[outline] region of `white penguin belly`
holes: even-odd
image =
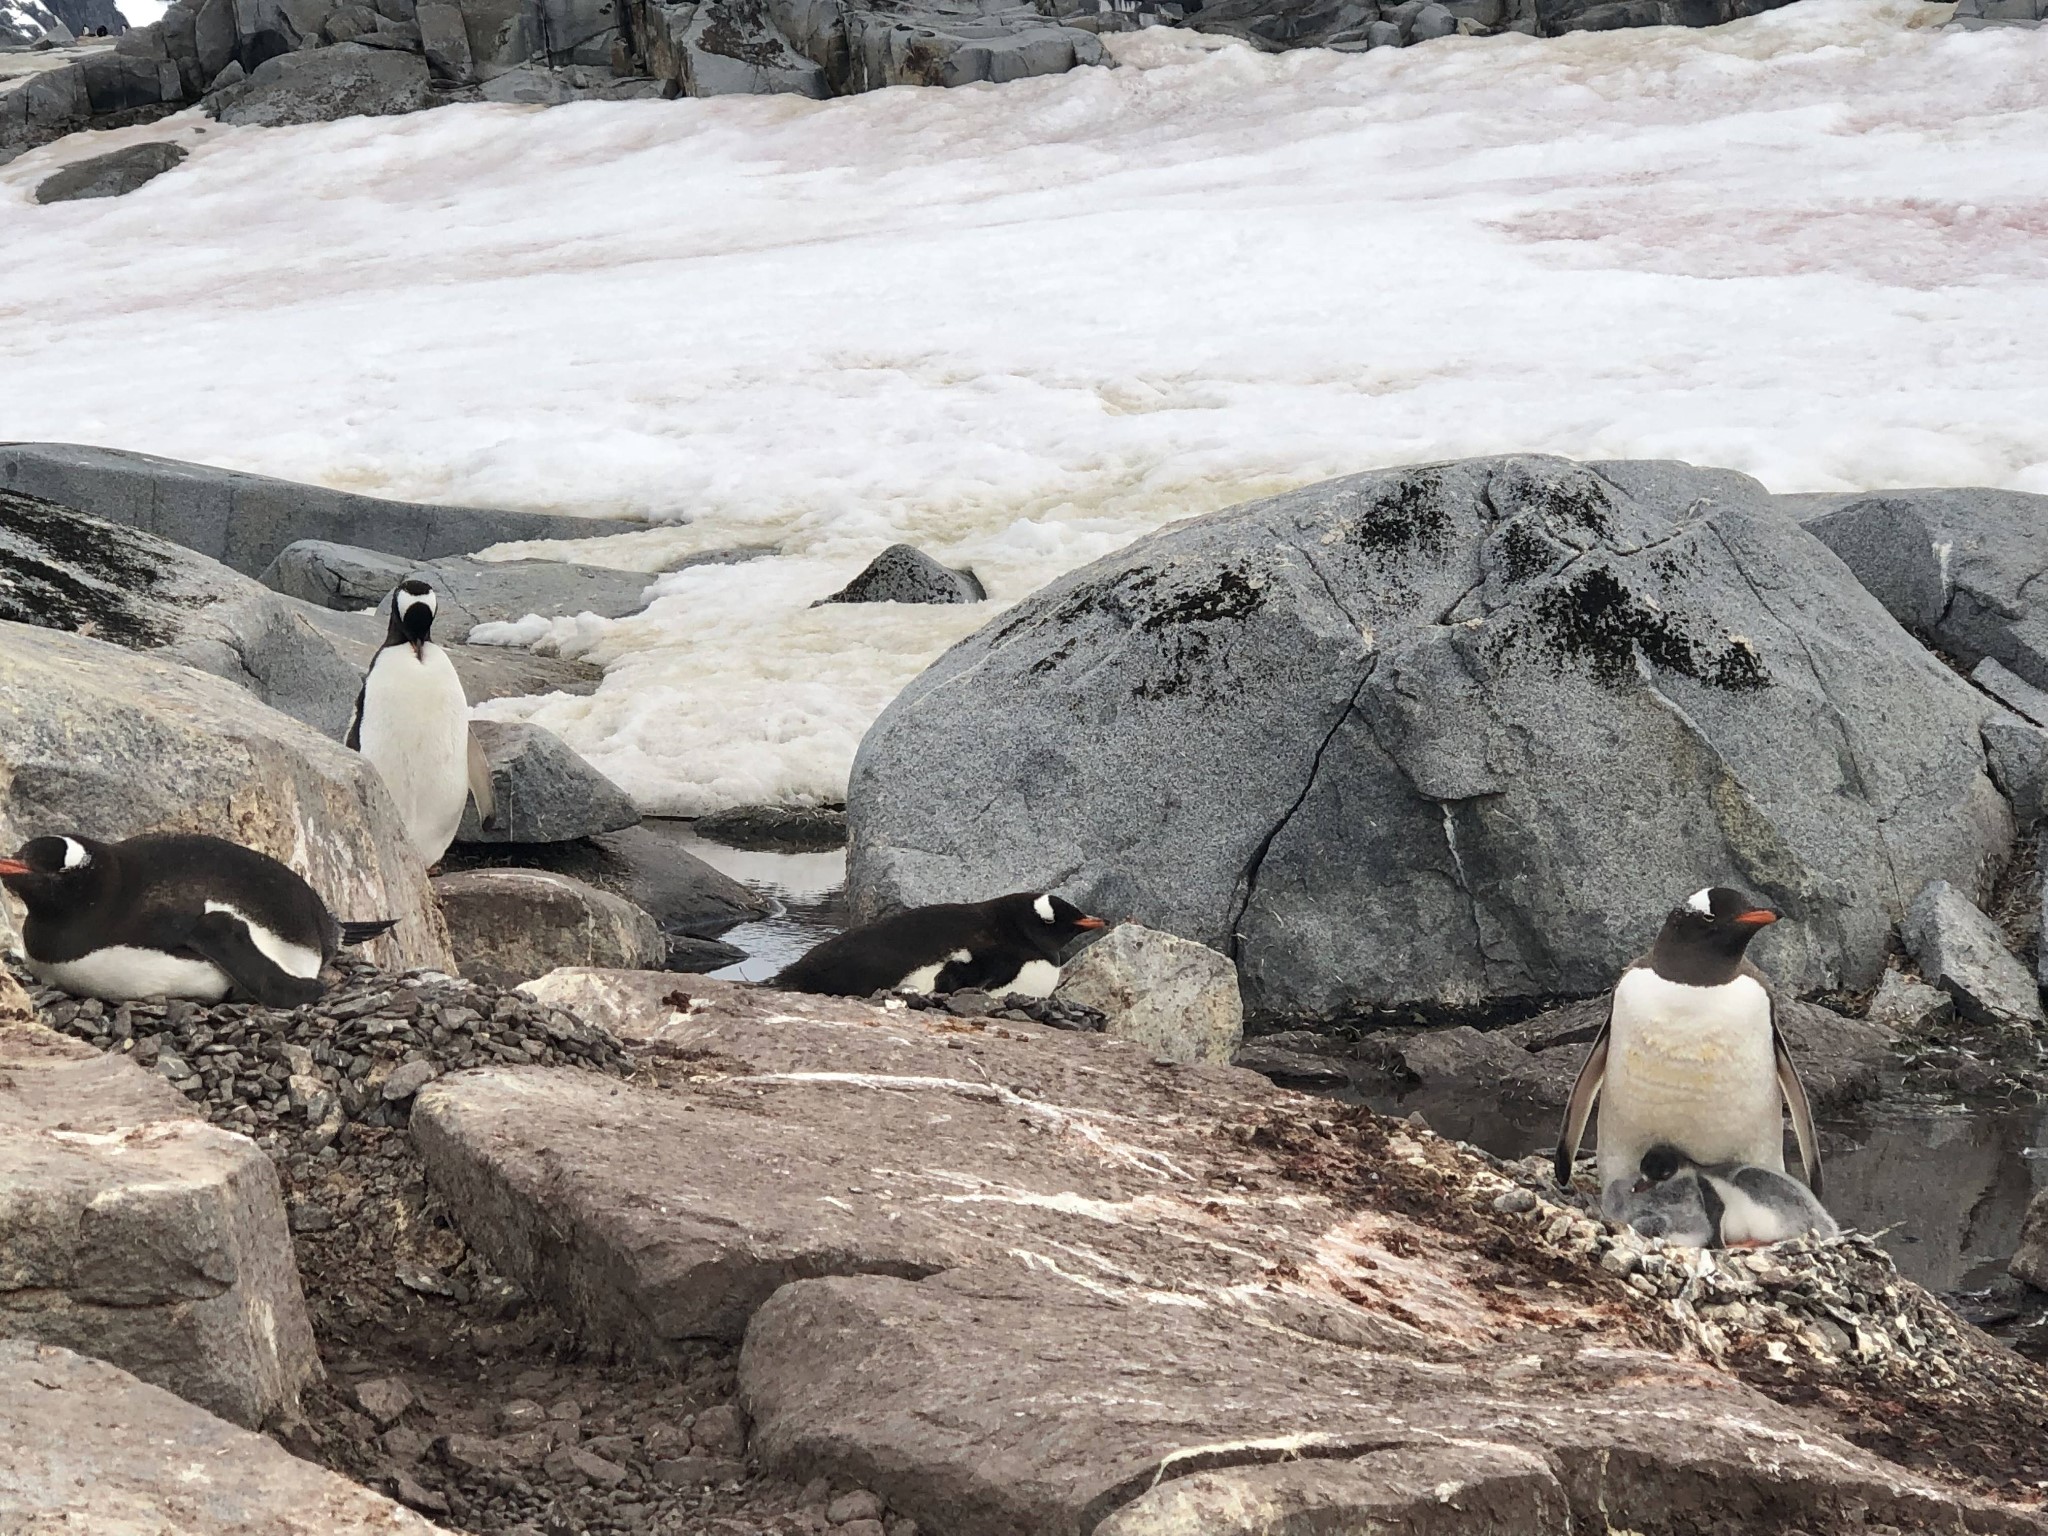
[[[1609,1191],[1619,1180],[1633,1185],[1643,1153],[1659,1143],[1670,1143],[1697,1164],[1742,1163],[1783,1171],[1783,1128],[1768,995],[1759,982],[1746,976],[1719,987],[1696,987],[1670,982],[1646,966],[1626,973],[1616,990],[1604,1080],[1599,1099],[1598,1160],[1600,1187]]]
[[[118,1001],[160,996],[217,1002],[226,996],[232,984],[230,978],[211,962],[133,946],[106,946],[69,961],[50,963],[27,959],[27,968],[41,981],[72,994]]]
[[[319,951],[285,939],[230,904],[210,900],[205,903],[205,912],[225,912],[242,922],[255,947],[288,975],[303,979],[312,979],[319,975],[324,959]]]
[[[411,841],[429,866],[441,860],[459,827],[468,793],[468,722],[466,696],[451,662],[439,646],[428,642],[417,659],[407,645],[380,650],[368,673],[358,733],[361,753],[377,767],[397,807]]]
[[[1035,997],[1049,997],[1057,986],[1062,976],[1061,968],[1055,963],[1041,959],[1034,959],[1023,964],[1014,978],[1007,983],[991,987],[990,991],[998,996],[1014,994]]]
[[[928,965],[913,970],[898,982],[893,990],[918,995],[927,995],[933,991],[939,974],[947,965],[955,963],[964,964],[972,960],[971,951],[959,949]]]

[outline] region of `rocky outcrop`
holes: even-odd
[[[1102,1012],[1107,1035],[1139,1045],[1159,1058],[1229,1064],[1242,1039],[1243,1012],[1236,969],[1225,956],[1203,946],[1133,924],[1121,924],[1083,951],[1066,965],[1055,996]]]
[[[608,619],[622,617],[644,610],[652,577],[641,573],[541,560],[494,562],[461,557],[419,562],[316,540],[305,540],[287,547],[259,576],[264,585],[296,598],[336,610],[358,610],[382,603],[399,582],[413,576],[429,581],[442,595],[435,626],[436,638],[461,642],[478,623],[513,621],[531,614],[551,617],[593,612]]]
[[[901,543],[889,546],[845,586],[813,606],[848,603],[898,602],[902,603],[947,604],[979,602],[986,598],[984,587],[972,571],[947,568],[912,545]]]
[[[532,724],[473,721],[470,728],[490,762],[495,802],[495,827],[486,831],[479,823],[473,801],[466,807],[457,838],[459,842],[528,844],[566,841],[634,826],[641,818],[628,797],[551,732]]]
[[[603,535],[628,531],[639,525],[612,520],[398,502],[118,450],[68,444],[0,443],[0,486],[154,533],[253,577],[265,569],[288,544],[317,537],[382,550],[416,560],[469,552],[499,542]]]
[[[1895,1421],[1924,1412],[1933,1357],[1948,1371],[2005,1372],[1982,1387],[2040,1414],[2038,1371],[1979,1343],[1866,1248],[1704,1261],[1612,1237],[1462,1149],[1373,1117],[1326,1110],[1225,1069],[1161,1066],[1127,1043],[684,979],[585,975],[574,989],[615,1009],[652,1073],[625,1085],[528,1067],[455,1074],[420,1090],[411,1125],[431,1177],[479,1249],[574,1320],[590,1345],[666,1365],[701,1338],[736,1339],[751,1458],[781,1475],[843,1479],[876,1497],[840,1507],[852,1519],[883,1505],[929,1529],[976,1536],[1348,1528],[1371,1514],[1422,1514],[1443,1531],[1759,1529],[1782,1521],[1831,1536],[1883,1525],[2039,1531],[2035,1513],[1950,1493],[1839,1439],[1802,1411],[1773,1403],[1712,1362],[1796,1350],[1843,1404],[1887,1402]],[[1838,1343],[1804,1319],[1841,1306]],[[1893,1344],[1889,1306],[1921,1346]],[[1296,1524],[1254,1524],[1256,1510],[1279,1511]]]
[[[1540,37],[1641,26],[1712,26],[1777,8],[1788,0],[1397,0],[1225,0],[1186,7],[1186,26],[1239,38],[1269,52],[1309,46],[1352,52],[1417,43],[1453,35],[1489,36],[1511,31]]]
[[[2041,1028],[2045,1021],[2035,980],[2008,950],[1997,924],[1963,895],[1944,882],[1933,882],[1917,896],[1900,926],[1901,940],[1923,974],[1954,999],[1958,1012],[1972,1023],[1993,1027]]]
[[[274,1168],[253,1142],[203,1124],[163,1078],[28,1023],[0,1025],[0,1334],[88,1351],[192,1402],[253,1429],[273,1417],[296,1417],[300,1391],[321,1375]]]
[[[448,653],[471,705],[502,697],[519,697],[556,692],[583,696],[594,692],[603,678],[602,669],[589,663],[548,656],[515,647],[486,647],[444,641],[443,649]],[[345,613],[280,596],[291,609],[321,634],[360,678],[387,634],[387,619],[375,613]]]
[[[0,620],[81,634],[176,661],[234,682],[262,701],[338,741],[345,734],[362,671],[348,662],[283,599],[215,562],[159,537],[0,489]]]
[[[1757,958],[1788,991],[1875,981],[1893,922],[1930,878],[1976,891],[2010,844],[2012,819],[1987,774],[1979,727],[1994,707],[1914,642],[1841,565],[1744,476],[1681,465],[1514,457],[1373,472],[1183,522],[1055,582],[946,654],[890,705],[863,740],[849,787],[850,890],[858,915],[1005,889],[1059,888],[1088,909],[1162,928],[1232,955],[1253,1013],[1320,1016],[1412,1003],[1448,1006],[1604,991],[1691,887],[1744,883],[1788,913]]]
[[[51,57],[46,68],[30,68],[0,76],[0,165],[24,152],[88,125],[93,112],[82,69],[72,59]]]
[[[0,845],[12,850],[32,835],[74,829],[109,841],[157,829],[222,835],[287,862],[313,885],[338,917],[349,920],[396,917],[397,929],[366,947],[382,964],[454,967],[438,910],[381,779],[360,756],[257,702],[226,681],[80,636],[0,622]]]
[[[2009,1264],[2010,1273],[2027,1284],[2048,1291],[2048,1191],[2032,1198],[2026,1212],[2016,1250]]]
[[[654,918],[628,901],[565,876],[540,870],[498,868],[467,871],[438,877],[433,883],[464,978],[498,986],[515,986],[563,966],[660,967],[666,955],[666,943]]]
[[[396,115],[420,110],[429,104],[430,73],[422,56],[352,41],[310,51],[279,55],[262,62],[242,80],[213,88],[203,100],[208,115],[234,126],[272,127],[331,121],[346,117]]]
[[[176,167],[188,156],[183,146],[166,143],[144,143],[75,162],[43,179],[36,187],[33,199],[40,204],[123,196]]]
[[[232,1532],[242,1536],[434,1536],[440,1528],[358,1485],[290,1454],[270,1438],[234,1426],[110,1364],[58,1347],[19,1338],[0,1340],[0,1441],[10,1449],[0,1461],[0,1506],[19,1518],[24,1531],[160,1532]]]
[[[2048,596],[2039,592],[2037,578],[2048,565],[2048,496],[1972,487],[1779,497],[1780,501],[1840,557],[1904,627],[1927,638],[1968,670],[1989,656],[2037,688],[2048,689]]]

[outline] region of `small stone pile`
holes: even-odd
[[[32,987],[40,1019],[51,1027],[153,1069],[201,1107],[211,1122],[265,1141],[279,1133],[302,1151],[317,1153],[331,1146],[345,1123],[397,1128],[407,1123],[412,1095],[445,1072],[486,1065],[574,1066],[624,1077],[633,1069],[613,1037],[569,1013],[515,993],[422,970],[395,975],[349,958],[334,963],[340,979],[319,1002],[288,1010],[238,1003],[207,1006],[184,1000],[108,1003]]]
[[[1108,1019],[1100,1010],[1066,1000],[1012,993],[999,998],[979,989],[965,989],[949,994],[900,994],[886,991],[874,993],[867,1001],[879,1007],[901,1006],[912,1011],[943,1011],[959,1017],[996,1019],[1035,1023],[1045,1027],[1076,1032],[1104,1032]]]

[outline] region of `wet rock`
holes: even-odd
[[[1645,461],[1585,465],[1528,455],[1357,475],[1174,525],[1051,584],[945,654],[888,707],[863,740],[849,787],[849,892],[856,914],[1056,883],[1079,903],[1220,948],[1237,960],[1251,1015],[1323,1018],[1372,1007],[1597,994],[1643,949],[1677,898],[1671,870],[1762,869],[1799,919],[1780,926],[1756,957],[1788,991],[1869,984],[1880,974],[1900,892],[1940,878],[1974,890],[2011,844],[2011,815],[1984,770],[1978,727],[1992,705],[1920,647],[1750,479],[1727,472]],[[1050,821],[1036,811],[1049,793],[1071,814]],[[1605,835],[1618,817],[1640,830],[1623,844]]]
[[[748,958],[747,952],[737,946],[718,940],[686,935],[668,935],[664,969],[684,973],[709,973],[740,963]]]
[[[1245,1042],[1232,1058],[1234,1066],[1257,1072],[1279,1085],[1305,1091],[1345,1086],[1353,1080],[1345,1060],[1333,1052],[1333,1042],[1306,1031],[1288,1031]]]
[[[281,55],[263,61],[240,83],[209,93],[203,102],[209,115],[226,124],[238,126],[284,126],[331,121],[355,115],[398,115],[431,106],[429,71],[423,59],[413,54],[350,43]]]
[[[843,810],[826,807],[745,806],[705,815],[691,824],[697,837],[739,849],[794,852],[830,851],[846,845],[846,824]]]
[[[1152,1054],[1178,1061],[1229,1062],[1241,1042],[1243,1015],[1236,970],[1225,955],[1175,936],[1128,923],[1119,925],[1083,951],[1065,969],[1056,993],[1063,1000],[1098,1010],[1105,1016],[1105,1031],[1110,1037],[1134,1042]]]
[[[971,603],[984,600],[987,594],[973,571],[949,569],[913,546],[900,543],[887,548],[842,589],[812,606],[846,603],[892,602],[931,604]]]
[[[162,828],[219,834],[293,864],[342,920],[396,917],[395,932],[355,951],[384,961],[453,967],[444,927],[422,870],[377,774],[359,755],[257,702],[229,682],[100,642],[16,624],[0,623],[0,843],[9,849],[51,828],[76,828],[111,841]]]
[[[17,1338],[0,1340],[0,1439],[10,1450],[0,1461],[0,1507],[24,1514],[30,1529],[118,1532],[164,1531],[167,1519],[189,1531],[233,1530],[239,1536],[434,1536],[438,1528],[367,1489],[294,1456],[263,1435],[240,1429],[110,1364],[62,1349]]]
[[[418,560],[463,553],[510,540],[592,537],[629,531],[643,525],[612,520],[393,501],[126,451],[72,444],[0,443],[0,486],[164,537],[254,577],[291,542],[312,538],[382,550]]]
[[[473,801],[466,806],[457,841],[475,843],[542,843],[567,841],[637,825],[641,816],[625,793],[548,730],[530,723],[472,721],[471,734],[482,746],[490,763],[496,807],[495,827],[481,828]]]
[[[273,1415],[295,1416],[300,1391],[320,1375],[275,1170],[253,1143],[199,1122],[181,1096],[148,1072],[28,1024],[0,1025],[0,1297],[0,1333],[93,1352],[208,1410],[254,1428]]]
[[[2037,1028],[2045,1023],[2035,981],[2008,951],[1997,925],[1968,899],[1944,881],[1932,882],[1916,897],[1901,925],[1901,939],[1923,974],[1951,996],[1963,1018],[1980,1025]]]
[[[1992,777],[2012,808],[2017,825],[2024,831],[2048,816],[2048,731],[2014,715],[2000,715],[1984,722],[1982,732]]]
[[[1850,567],[1860,581],[1907,629],[1924,635],[1968,669],[1991,657],[2037,689],[2048,689],[2048,596],[2040,593],[2035,579],[2048,565],[2048,496],[1978,487],[1791,496],[1777,498]]]
[[[563,966],[612,966],[632,969],[661,965],[667,946],[654,917],[624,899],[556,873],[526,869],[481,869],[436,877],[433,884],[463,976],[497,986],[515,986]]]
[[[572,842],[470,848],[464,858],[481,861],[516,857],[520,862],[573,878],[621,897],[650,912],[667,934],[712,937],[740,923],[766,916],[774,909],[771,901],[711,866],[690,851],[682,823],[648,819],[637,826]]]
[[[1954,1003],[1948,994],[1896,971],[1887,971],[1871,1001],[1867,1016],[1870,1023],[1895,1034],[1941,1030],[1954,1015]]]
[[[426,561],[315,540],[303,540],[286,547],[259,576],[264,585],[296,598],[332,609],[351,611],[382,604],[398,583],[412,576],[429,581],[443,597],[436,618],[436,637],[461,642],[477,624],[517,620],[530,614],[553,617],[589,612],[616,619],[643,610],[652,578],[642,573],[542,560],[487,561],[458,556]]]
[[[2022,1225],[2016,1250],[2008,1266],[2012,1275],[2037,1289],[2048,1290],[2048,1192],[2035,1194],[2029,1205]]]
[[[35,188],[34,199],[38,204],[124,196],[179,165],[189,153],[182,146],[168,143],[147,143],[132,146],[73,163],[43,179]]]
[[[0,619],[98,638],[134,650],[155,654],[230,680],[264,702],[338,741],[345,732],[362,675],[276,595],[213,561],[163,539],[34,498],[0,490]]]

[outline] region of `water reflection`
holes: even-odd
[[[845,850],[793,853],[737,849],[692,835],[677,838],[696,857],[775,901],[777,910],[766,918],[734,927],[720,935],[722,940],[747,952],[746,960],[711,973],[717,979],[762,981],[824,939],[842,930],[848,922],[844,892]]]

